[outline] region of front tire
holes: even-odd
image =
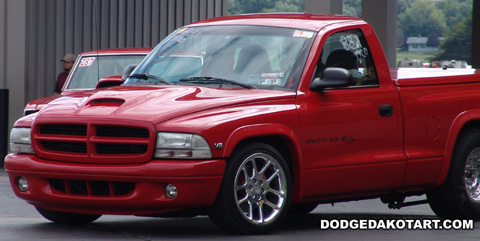
[[[315,210],[318,205],[317,203],[298,203],[291,205],[289,209],[289,214],[298,215],[302,215],[307,214]]]
[[[96,220],[101,217],[101,215],[91,214],[85,214],[75,213],[56,211],[48,209],[37,207],[35,207],[38,212],[45,218],[55,223],[67,224],[71,225],[86,224],[90,223]]]
[[[212,221],[220,228],[228,232],[246,234],[257,234],[266,233],[272,230],[281,223],[287,212],[291,197],[291,177],[289,168],[284,158],[276,149],[269,145],[262,143],[253,143],[238,149],[227,161],[227,165],[222,185],[216,200],[209,214]]]
[[[471,219],[480,220],[480,129],[473,129],[464,134],[458,143],[457,143],[451,160],[449,172],[443,185],[438,188],[431,191],[427,192],[427,198],[432,209],[439,217],[447,219]]]

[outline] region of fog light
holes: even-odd
[[[24,192],[28,190],[29,186],[28,182],[26,178],[26,177],[22,177],[24,176],[18,178],[17,183],[18,189],[22,192]]]
[[[165,189],[165,192],[167,197],[172,199],[176,197],[177,195],[177,190],[176,186],[175,186],[172,184],[168,184]]]

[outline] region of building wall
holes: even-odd
[[[438,52],[438,47],[429,47],[425,44],[409,44],[408,47],[408,51],[411,52]]]
[[[153,47],[176,28],[195,21],[227,14],[227,0],[0,0],[0,89],[9,89],[9,126],[22,115],[23,108],[29,101],[53,94],[56,77],[62,70],[62,64],[59,60],[67,53],[78,54],[85,51],[109,48],[134,47]]]

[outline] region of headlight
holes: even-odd
[[[198,135],[194,134],[180,133],[173,133],[161,132],[157,133],[157,137],[156,148],[154,156],[157,158],[180,159],[204,159],[211,158],[212,154],[208,144],[206,140],[202,137]]]
[[[31,128],[14,128],[11,130],[10,137],[10,147],[11,151],[15,153],[19,153],[34,154],[34,152],[31,141]]]

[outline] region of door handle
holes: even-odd
[[[392,105],[386,104],[384,105],[380,105],[378,108],[378,109],[380,116],[384,117],[388,117],[393,115],[394,112],[393,107]]]

